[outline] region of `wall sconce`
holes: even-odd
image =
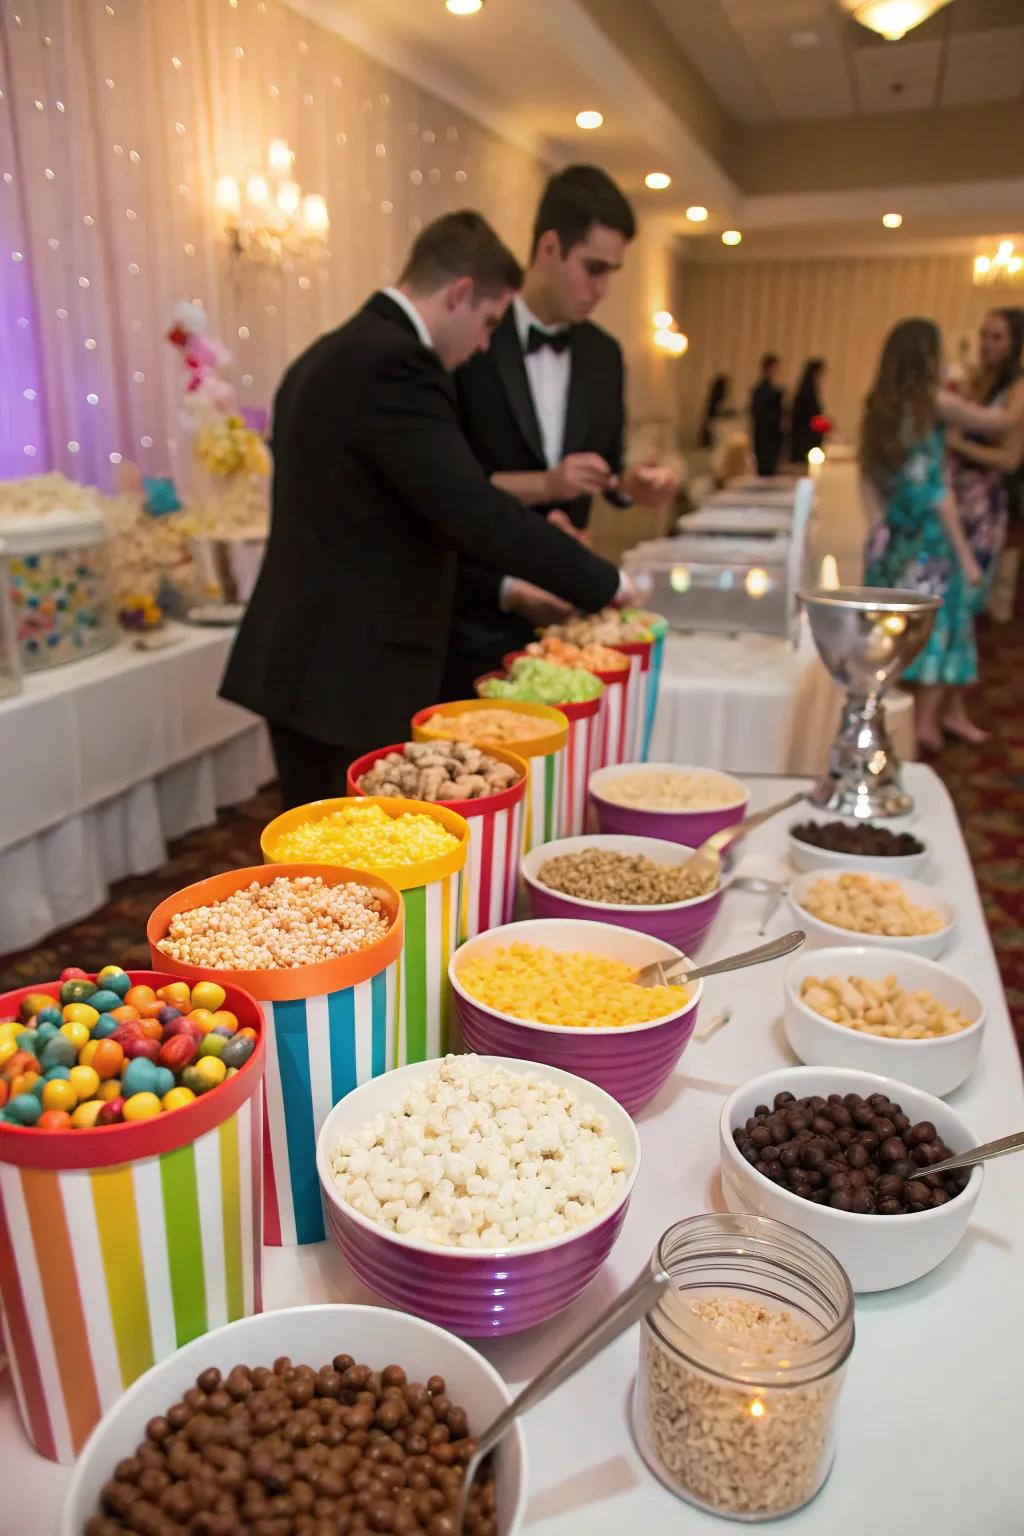
[[[222,176],[216,184],[214,201],[235,255],[257,263],[279,266],[289,259],[318,260],[326,255],[330,221],[325,197],[317,193],[305,194],[292,176],[294,156],[286,140],[278,138],[270,141],[267,156],[267,171],[250,173],[242,187],[234,176]]]
[[[999,285],[1024,281],[1024,258],[1015,253],[1014,242],[1006,239],[1000,241],[993,256],[979,255],[974,259],[973,270],[973,281],[975,286]]]
[[[654,329],[653,334],[654,345],[660,350],[677,357],[683,355],[688,349],[688,337],[677,329],[674,318],[669,311],[657,311],[652,317]]]

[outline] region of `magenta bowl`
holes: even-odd
[[[609,852],[644,856],[661,865],[675,867],[684,863],[694,850],[676,842],[656,838],[594,834],[556,840],[531,850],[522,861],[521,868],[533,918],[571,918],[613,924],[655,937],[690,953],[699,945],[722,905],[723,887],[682,902],[647,905],[587,901],[552,889],[540,879],[540,871],[549,859],[591,848]]]
[[[614,1201],[595,1222],[568,1235],[497,1250],[447,1248],[386,1230],[350,1207],[336,1192],[330,1157],[341,1135],[351,1134],[437,1070],[436,1060],[412,1064],[368,1081],[345,1096],[328,1115],[317,1138],[317,1160],[328,1233],[359,1280],[396,1307],[467,1338],[495,1337],[521,1331],[547,1320],[571,1304],[593,1280],[611,1250],[623,1222],[640,1164],[640,1141],[630,1117],[612,1097],[570,1073],[524,1060],[501,1060],[502,1067],[559,1082],[602,1113],[628,1164],[625,1180]]]
[[[458,950],[449,965],[456,1015],[466,1046],[478,1053],[543,1063],[566,1070],[606,1091],[631,1115],[645,1106],[656,1094],[675,1067],[693,1032],[704,983],[698,981],[690,991],[690,1000],[680,1012],[643,1024],[619,1027],[572,1028],[531,1022],[491,1009],[469,997],[458,980],[459,966],[465,959],[516,943],[526,943],[561,951],[581,951],[622,960],[638,968],[657,960],[672,961],[685,958],[677,947],[634,930],[589,920],[560,918],[526,921],[495,928],[468,941]]]
[[[600,831],[604,833],[657,838],[682,844],[694,850],[716,832],[741,821],[746,813],[750,790],[737,779],[718,770],[671,763],[626,763],[608,766],[593,773],[589,782],[589,796],[595,810]],[[614,779],[625,775],[666,773],[689,773],[716,778],[722,782],[723,797],[730,796],[721,806],[697,810],[643,810],[619,804],[605,798],[605,791]]]

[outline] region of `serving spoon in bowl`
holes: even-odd
[[[751,949],[739,952],[701,966],[684,957],[676,961],[656,961],[640,969],[628,978],[633,984],[646,987],[677,984],[739,969],[784,957],[797,949],[805,942],[806,934],[801,930],[794,930],[777,939]]]
[[[706,882],[719,884],[723,855],[727,854],[737,842],[763,823],[785,810],[800,803],[805,797],[805,791],[800,791],[742,820],[714,833],[697,848],[680,868],[680,874],[691,874]]]

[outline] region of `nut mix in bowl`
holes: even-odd
[[[932,887],[901,878],[888,880],[864,871],[811,871],[796,877],[788,886],[788,901],[801,926],[806,928],[812,944],[862,942],[936,959],[950,941],[955,923],[952,907]]]
[[[527,771],[519,759],[500,758],[470,743],[440,740],[431,742],[407,742],[360,759],[352,765],[349,776],[351,792],[367,796],[401,797],[444,804],[477,800],[499,794],[515,785]]]

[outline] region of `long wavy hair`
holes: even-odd
[[[1019,378],[1024,370],[1024,309],[1017,307],[994,307],[989,313],[1000,318],[1006,326],[1009,340],[1009,350],[1006,358],[997,370],[993,378],[986,380],[987,388],[980,390],[979,395],[983,403],[990,404],[1002,394],[1009,385]],[[977,384],[982,383],[982,377],[979,369]]]
[[[863,473],[881,488],[901,469],[913,442],[925,435],[936,420],[935,397],[940,380],[941,340],[937,326],[930,319],[912,318],[900,322],[891,329],[884,343],[875,379],[865,399],[860,438],[860,462]]]

